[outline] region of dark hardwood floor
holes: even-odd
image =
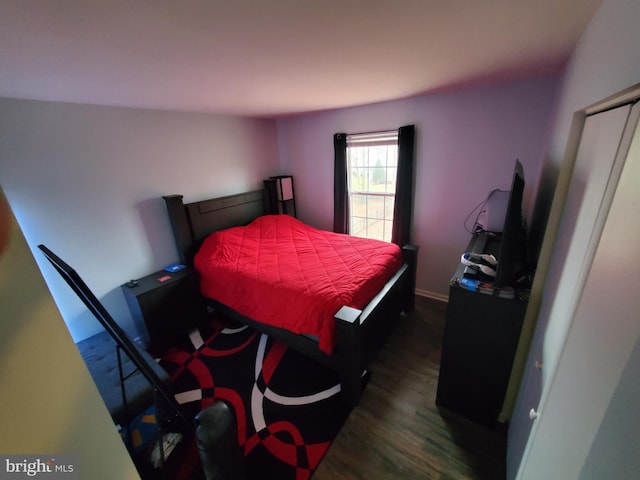
[[[416,296],[416,308],[410,315],[403,316],[372,367],[372,376],[359,405],[354,409],[313,476],[313,480],[340,479],[382,480],[387,479],[467,479],[496,480],[505,478],[506,435],[503,429],[490,430],[438,407],[435,403],[446,308],[446,303]]]

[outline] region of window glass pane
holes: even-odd
[[[394,209],[395,199],[393,198],[386,197],[385,200],[385,212],[384,216],[385,220],[393,220]]]
[[[391,236],[392,232],[393,222],[392,220],[385,220],[384,224],[385,226],[384,234],[382,240],[389,242],[391,242]]]
[[[351,136],[347,138],[348,185],[350,198],[350,231],[352,235],[374,238],[387,241],[391,241],[391,228],[393,220],[393,207],[395,198],[397,166],[397,132],[386,132],[382,135],[377,134],[366,136]]]
[[[387,165],[390,167],[397,167],[398,163],[398,159],[397,146],[393,145],[395,146],[392,146],[388,147]]]
[[[382,196],[373,196],[369,195],[367,198],[367,217],[374,219],[385,219],[385,198]]]
[[[385,191],[392,194],[395,194],[396,189],[397,167],[389,167],[386,171],[386,185]]]
[[[352,216],[356,216],[365,217],[366,215],[366,199],[367,199],[366,195],[354,194],[351,196],[350,207]]]
[[[368,218],[366,224],[367,222],[367,230],[366,234],[367,238],[372,238],[380,240],[382,239],[381,230],[381,228],[379,232],[378,230],[379,230],[376,225],[377,223],[379,226],[379,221]]]
[[[370,168],[371,182],[371,191],[384,191],[386,186],[386,179],[387,175],[386,172],[386,168],[381,166],[377,166]]]
[[[365,217],[359,217],[351,216],[351,226],[350,230],[352,235],[362,237],[366,237],[366,232]]]

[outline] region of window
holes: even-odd
[[[344,133],[333,134],[334,152],[334,208],[333,231],[339,233],[353,233],[375,237],[373,231],[381,231],[378,238],[388,239],[392,242],[403,246],[411,243],[411,236],[413,201],[413,173],[415,138],[415,125],[405,125],[396,130],[371,134],[348,135]],[[349,148],[352,152],[354,169],[353,176],[347,159]],[[379,207],[380,200],[384,198],[383,208],[376,210],[374,202],[377,197]],[[385,175],[384,182],[381,174]],[[359,204],[354,208],[353,203]],[[373,147],[385,147],[380,149]]]
[[[346,139],[347,175],[347,184],[350,209],[349,217],[350,235],[381,240],[390,242],[392,235],[398,161],[398,132],[395,130],[383,132],[348,135]]]

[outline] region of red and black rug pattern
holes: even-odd
[[[171,376],[172,387],[178,401],[190,418],[217,400],[223,400],[233,407],[236,416],[239,442],[244,454],[248,478],[253,479],[305,480],[311,477],[349,414],[350,408],[341,402],[339,397],[340,387],[336,373],[276,341],[245,326],[215,320],[211,325],[194,331],[164,354],[160,362]],[[199,459],[195,445],[181,467],[180,478],[198,478]]]

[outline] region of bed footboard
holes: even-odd
[[[336,354],[341,358],[337,366],[341,384],[341,393],[343,401],[351,406],[356,406],[359,402],[362,392],[362,374],[367,365],[364,359],[364,346],[366,342],[362,335],[360,325],[362,310],[344,306],[334,316],[336,324]]]
[[[362,393],[362,374],[372,361],[392,331],[402,311],[409,311],[413,309],[414,303],[416,264],[418,247],[411,245],[403,247],[405,263],[397,273],[362,311],[349,307],[342,307],[335,316],[336,326],[336,354],[340,359],[338,364],[343,400],[348,404],[354,406],[358,404]]]
[[[403,308],[404,311],[411,311],[414,309],[415,301],[415,292],[416,284],[417,266],[418,246],[411,244],[406,244],[402,248],[403,259],[409,270],[408,275],[405,281],[404,289]]]

